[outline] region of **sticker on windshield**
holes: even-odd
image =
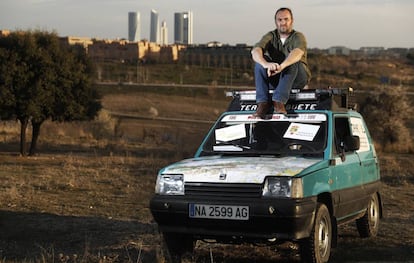
[[[235,152],[239,152],[243,151],[243,148],[241,147],[230,145],[215,145],[217,146],[213,146],[213,151],[218,151],[216,152],[223,151]]]
[[[320,126],[318,125],[312,125],[300,123],[291,123],[288,128],[283,137],[285,138],[302,140],[309,141],[313,141],[313,140],[316,135],[318,131]]]
[[[238,124],[240,125],[235,125],[215,130],[216,141],[217,143],[228,142],[234,140],[241,139],[246,137],[246,133],[245,124]]]

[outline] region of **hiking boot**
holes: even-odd
[[[278,113],[287,114],[287,112],[285,108],[284,103],[276,101],[273,101],[274,113]]]
[[[265,117],[267,113],[270,108],[270,103],[266,102],[259,102],[257,108],[256,112],[252,115],[256,118],[265,119]]]

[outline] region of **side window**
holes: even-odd
[[[349,121],[350,120],[346,117],[337,117],[335,118],[334,137],[334,142],[336,153],[346,152],[350,152],[349,151],[346,146],[345,142],[347,137],[351,136],[351,131]]]
[[[361,118],[351,117],[350,121],[351,121],[352,134],[358,136],[360,139],[360,147],[358,151],[359,152],[369,151],[370,149],[370,145],[366,128],[365,127],[362,119]]]

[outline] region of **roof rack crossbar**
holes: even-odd
[[[326,89],[292,89],[288,101],[286,104],[286,108],[292,110],[300,109],[311,110],[319,109],[324,110],[341,109],[339,108],[348,109],[355,109],[354,105],[351,106],[350,99],[353,93],[353,89],[351,87],[347,88],[332,88],[330,87]],[[247,90],[237,91],[227,92],[225,96],[233,97],[233,101],[230,103],[229,110],[243,111],[248,110],[254,110],[257,108],[256,101],[256,90]],[[269,94],[273,94],[273,90],[269,90]]]

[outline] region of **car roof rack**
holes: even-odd
[[[341,110],[356,109],[356,104],[351,99],[353,96],[353,90],[350,86],[349,88],[338,88],[316,89],[293,89],[285,106],[287,111],[302,110]],[[256,90],[244,90],[242,91],[235,91],[227,92],[226,96],[233,98],[228,107],[228,111],[248,111],[257,109],[256,98]],[[273,90],[268,92],[272,95]]]

